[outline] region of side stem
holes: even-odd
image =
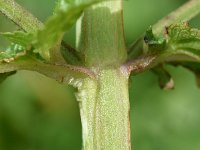
[[[29,12],[21,6],[14,0],[0,0],[0,12],[2,13],[10,19],[16,24],[24,30],[24,31],[31,32],[37,31],[39,29],[43,27],[43,24]]]

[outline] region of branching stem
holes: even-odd
[[[170,14],[159,21],[154,25],[153,26],[153,32],[158,35],[160,35],[164,34],[165,27],[166,27],[174,23],[182,21],[182,22],[187,21],[188,21],[200,13],[200,0],[190,0],[179,8],[174,11],[175,12],[170,13]],[[143,40],[144,34],[140,36],[140,37],[137,41],[133,42],[129,48],[128,53],[128,60],[133,59],[140,55],[142,52],[143,54]]]
[[[7,18],[11,20],[18,26],[23,30],[26,32],[37,32],[37,30],[42,29],[44,26],[44,24],[40,21],[33,15],[28,11],[21,6],[14,0],[0,0],[0,12],[6,16]],[[62,47],[65,47],[64,52],[65,50],[68,55],[68,58],[70,58],[74,60],[79,61],[79,57],[77,55],[76,56],[74,51],[72,51],[65,46],[64,42],[58,42],[50,51],[51,57],[51,62],[55,62],[63,64],[65,63],[65,60],[64,60],[60,51],[60,47],[61,43],[62,43]],[[70,59],[67,63],[71,63]]]
[[[54,79],[62,83],[68,83],[71,78],[75,79],[88,78],[95,79],[96,77],[95,73],[89,69],[87,68],[76,66],[67,65],[53,64],[46,64],[42,62],[40,62],[32,58],[25,57],[21,57],[12,62],[6,63],[1,63],[0,66],[0,73],[4,73],[19,70],[26,70],[35,71],[40,73],[46,76]]]

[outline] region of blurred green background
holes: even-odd
[[[15,75],[7,79],[4,83],[0,85],[0,150],[81,150],[81,126],[78,108],[78,105],[73,94],[74,88],[62,85],[37,73],[25,71],[20,71]],[[131,114],[132,146],[134,150],[200,150],[200,90],[196,86],[195,79],[192,73],[180,67],[175,68],[168,66],[167,69],[170,70],[174,78],[176,87],[173,91],[163,91],[159,89],[157,82],[157,78],[152,72],[146,72],[131,78],[130,87]],[[159,19],[178,7],[187,0],[128,0],[124,2],[124,9],[125,31],[127,45],[129,44],[145,31],[148,26],[153,24]],[[55,0],[16,0],[44,22],[52,13]],[[0,32],[16,30],[16,26],[2,15],[0,15]],[[66,40],[73,45],[75,40],[75,31],[74,27],[66,35]],[[200,15],[191,21],[191,25],[195,27],[200,27]],[[2,50],[6,46],[7,42],[0,36],[0,46]]]

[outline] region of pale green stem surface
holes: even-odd
[[[84,11],[82,18],[78,21],[77,26],[77,35],[76,33],[77,41],[77,49],[82,52],[85,56],[85,62],[87,66],[93,67],[118,66],[122,64],[126,60],[127,54],[125,46],[123,26],[122,4],[122,0],[117,0],[113,1],[106,1],[96,4]]]
[[[30,13],[18,4],[13,0],[0,0],[0,12],[1,12],[10,19],[24,30],[28,32],[33,32],[43,27],[43,24],[36,18]]]
[[[11,71],[22,70],[26,70],[35,71],[40,73],[46,76],[54,79],[62,83],[67,83],[73,85],[74,85],[78,84],[78,80],[80,80],[87,77],[93,79],[95,78],[95,76],[93,72],[86,68],[76,66],[66,65],[58,65],[54,64],[54,65],[49,64],[45,64],[34,59],[26,57],[20,57],[20,58],[8,63],[0,63],[0,73],[13,72]]]
[[[124,39],[122,9],[122,0],[118,0],[114,1],[106,1],[93,6],[84,11],[83,15],[77,24],[77,49],[85,54],[85,65],[91,68],[96,75],[96,79],[94,80],[88,78],[82,81],[82,85],[78,87],[78,91],[77,98],[80,104],[80,109],[82,125],[83,139],[83,150],[127,150],[131,149],[130,136],[129,107],[128,82],[128,73],[119,67],[126,61],[127,54]]]
[[[153,26],[153,30],[155,34],[163,34],[164,32],[165,27],[169,27],[168,26],[174,23],[181,22],[186,22],[188,21],[200,13],[200,0],[190,0],[182,6],[173,12],[171,13],[167,16],[159,21]]]
[[[82,84],[79,88],[79,93],[77,94],[77,98],[80,104],[80,108],[82,124],[83,128],[83,149],[86,150],[129,150],[131,146],[130,141],[130,133],[129,110],[129,106],[128,83],[128,78],[127,74],[123,74],[123,72],[119,69],[105,69],[103,70],[98,70],[97,73],[98,75],[97,80],[85,79]]]

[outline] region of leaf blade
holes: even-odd
[[[65,32],[69,30],[78,19],[81,15],[84,9],[96,3],[98,1],[93,1],[86,3],[74,4],[76,3],[70,3],[66,0],[62,0],[58,3],[62,3],[62,5],[58,6],[55,11],[54,15],[49,18],[46,22],[44,28],[40,30],[39,31],[37,34],[37,40],[36,45],[37,49],[34,52],[38,53],[44,58],[47,60],[50,60],[51,55],[49,50],[53,47],[59,42],[60,43],[63,36]]]
[[[32,46],[32,41],[34,40],[34,36],[33,34],[20,31],[16,31],[14,32],[9,32],[1,33],[1,35],[8,39],[11,43],[11,45],[5,50],[0,52],[0,61],[4,62],[8,62],[12,61],[16,58],[20,56],[23,56],[27,54],[27,51],[31,50]]]

